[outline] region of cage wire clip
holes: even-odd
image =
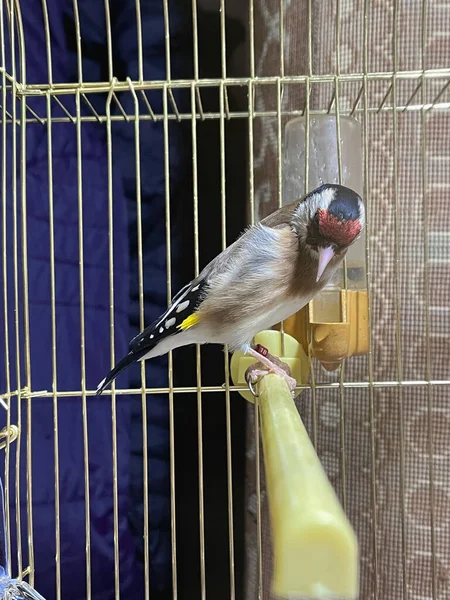
[[[48,390],[43,390],[31,392],[27,386],[26,386],[21,389],[7,394],[0,395],[0,404],[7,412],[9,409],[9,404],[6,402],[11,398],[16,396],[20,399],[31,399],[31,398],[44,396],[48,394]]]
[[[0,430],[0,450],[3,450],[9,444],[15,441],[19,434],[19,428],[15,424],[11,424],[8,426],[10,427],[6,426]]]
[[[0,431],[0,450],[5,449],[7,445],[15,441],[19,434],[19,429],[16,424],[11,424],[8,426],[3,427]],[[0,404],[8,413],[9,407],[5,400],[5,396],[0,396]],[[0,580],[1,578],[1,571],[0,572]],[[1,591],[1,584],[0,589]],[[0,568],[1,569],[1,564]]]
[[[247,384],[250,391],[255,398],[258,398],[259,396],[259,395],[255,390],[253,386],[253,382],[250,376],[249,378],[246,378]]]

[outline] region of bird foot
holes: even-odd
[[[255,348],[251,348],[246,352],[258,360],[258,362],[252,365],[246,370],[245,377],[250,389],[255,396],[258,396],[254,391],[253,386],[259,379],[269,373],[273,373],[282,377],[286,382],[291,393],[294,397],[294,391],[297,385],[296,380],[291,375],[291,371],[289,366],[278,358],[270,354],[266,348],[258,344]]]

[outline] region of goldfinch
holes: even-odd
[[[269,370],[285,378],[292,392],[297,382],[289,375],[289,369],[262,347],[253,347],[250,342],[258,332],[268,329],[300,310],[327,284],[344,258],[349,247],[359,236],[365,224],[365,208],[360,196],[349,188],[334,184],[324,184],[302,198],[280,208],[254,226],[250,227],[230,246],[209,263],[196,278],[179,291],[166,311],[153,323],[131,340],[128,353],[98,385],[97,394],[101,393],[121,371],[133,363],[162,355],[175,348],[192,344],[213,343],[227,345],[232,352],[238,350],[252,356]],[[251,379],[263,372],[256,368],[248,374]]]

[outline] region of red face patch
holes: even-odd
[[[344,220],[342,221],[333,215],[329,214],[328,210],[322,209],[318,209],[319,219],[319,234],[339,246],[348,246],[361,231],[361,224],[359,220]]]

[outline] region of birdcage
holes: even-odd
[[[2,228],[0,377],[5,539],[0,558],[5,574],[3,597],[28,597],[20,587],[6,593],[9,577],[26,581],[47,599],[154,598],[272,599],[273,535],[258,403],[245,400],[246,387],[231,381],[229,354],[215,347],[181,349],[124,373],[104,396],[94,397],[97,384],[126,349],[128,340],[156,317],[174,294],[244,229],[282,205],[290,185],[307,192],[333,161],[336,182],[355,181],[367,210],[366,234],[356,256],[361,270],[360,289],[367,292],[367,312],[349,325],[367,329],[367,346],[322,361],[309,350],[310,372],[294,402],[359,544],[359,599],[450,599],[450,516],[449,317],[450,3],[445,0],[308,0],[214,1],[134,0],[122,2],[4,0],[0,1]],[[318,151],[314,144],[328,126],[327,146]],[[342,290],[351,287],[350,265],[345,265]],[[289,155],[293,135],[302,158]],[[303,324],[310,333],[314,321],[312,312]],[[298,170],[286,176],[292,158]]]

